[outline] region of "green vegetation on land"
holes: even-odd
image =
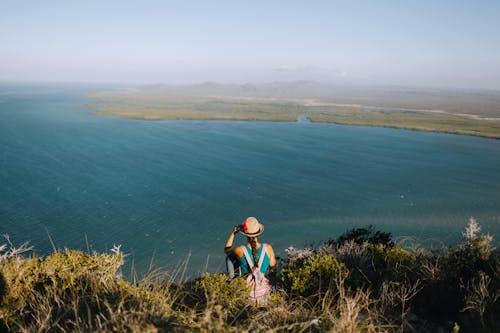
[[[282,262],[271,304],[264,308],[256,308],[246,302],[248,291],[244,280],[240,278],[229,280],[225,274],[205,274],[194,281],[181,282],[167,273],[155,271],[140,281],[132,283],[123,279],[120,274],[123,255],[116,246],[110,254],[86,253],[79,251],[64,250],[43,258],[22,256],[29,249],[24,246],[17,249],[8,244],[0,246],[0,331],[5,332],[262,332],[410,332],[414,331],[435,332],[498,332],[500,328],[497,316],[500,311],[500,254],[491,246],[492,236],[479,234],[479,226],[472,218],[464,234],[464,243],[435,252],[421,247],[404,248],[392,241],[389,233],[375,232],[369,228],[354,229],[318,248],[289,249],[287,259]]]
[[[500,97],[495,93],[474,94],[465,92],[452,94],[444,92],[430,94],[393,91],[389,92],[358,91],[349,95],[350,91],[346,91],[341,95],[325,91],[320,94],[309,91],[294,89],[285,93],[281,90],[267,88],[259,90],[235,86],[200,86],[189,87],[146,87],[140,90],[130,90],[95,93],[89,96],[96,99],[96,103],[88,105],[100,115],[115,115],[132,119],[155,120],[237,120],[260,121],[297,121],[299,116],[304,116],[315,122],[386,127],[462,134],[495,138],[500,138]]]

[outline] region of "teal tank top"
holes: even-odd
[[[250,268],[244,255],[239,259],[239,262],[241,270],[241,274],[244,275],[250,273],[251,273],[251,266]],[[260,268],[260,270],[264,275],[267,273],[270,263],[270,259],[268,254],[266,250],[266,253],[264,259]],[[258,262],[261,254],[264,247],[264,244],[260,244],[262,245],[257,249],[257,264]],[[245,245],[246,248],[252,259],[253,261],[252,251],[251,247],[247,245]]]

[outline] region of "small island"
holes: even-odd
[[[313,82],[295,82],[254,85],[226,85],[213,83],[185,86],[157,85],[142,87],[138,89],[127,89],[94,93],[87,95],[96,101],[88,106],[99,115],[114,115],[130,119],[153,120],[222,120],[295,122],[301,119],[306,119],[315,122],[398,128],[403,129],[452,133],[500,139],[500,92],[477,90],[433,90],[386,87],[357,87],[335,86]]]

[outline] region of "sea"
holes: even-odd
[[[360,126],[351,126],[307,122],[195,121],[143,121],[96,115],[88,105],[97,102],[87,97],[87,93],[124,87],[66,84],[37,84],[1,83],[0,88],[0,231],[15,247],[29,241],[35,255],[45,255],[64,248],[107,252],[117,244],[125,254],[124,276],[140,277],[159,269],[187,276],[196,276],[204,271],[219,272],[225,269],[224,244],[229,233],[248,216],[256,216],[266,229],[260,240],[272,244],[279,258],[286,258],[286,249],[320,245],[339,236],[350,228],[372,225],[378,230],[390,232],[396,241],[433,247],[451,245],[461,241],[462,233],[470,218],[474,217],[482,227],[482,232],[492,234],[498,246],[500,237],[500,140],[449,134]],[[234,244],[242,244],[245,239],[237,234]]]

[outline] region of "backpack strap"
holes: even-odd
[[[258,264],[259,270],[261,269],[263,261],[264,261],[265,256],[267,253],[266,248],[266,244],[262,244],[262,248],[263,247],[260,255]]]
[[[244,255],[247,262],[249,266],[250,270],[252,270],[254,263],[252,257],[250,255],[246,246],[243,246]],[[258,263],[258,269],[260,270],[266,254],[267,254],[266,246],[265,245],[267,244],[262,244],[261,246],[263,247],[261,252],[260,255]]]
[[[243,248],[244,255],[247,262],[249,266],[250,270],[252,270],[253,265],[254,267],[254,263],[252,259],[252,258],[248,252],[246,246],[242,246]]]

